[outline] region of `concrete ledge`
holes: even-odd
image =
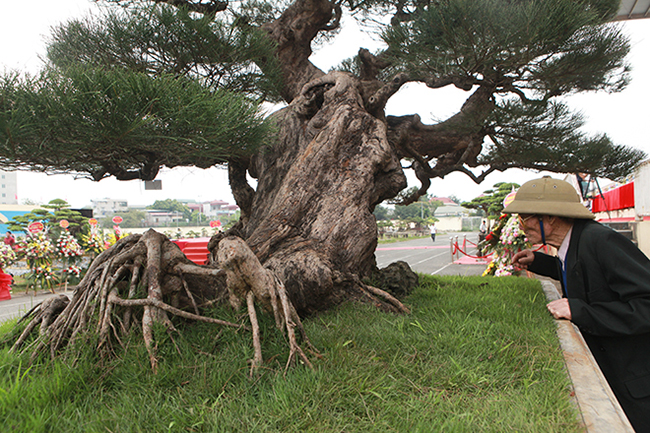
[[[557,320],[557,333],[564,356],[568,374],[573,384],[575,399],[581,414],[583,423],[587,432],[592,433],[630,432],[635,433],[633,429],[586,344],[578,328],[568,320]],[[549,301],[560,299],[560,290],[554,281],[543,278],[539,278],[546,296]]]

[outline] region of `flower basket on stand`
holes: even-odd
[[[91,255],[91,262],[98,255],[102,252],[107,248],[103,233],[99,227],[97,221],[94,219],[89,220],[90,226],[90,230],[88,234],[82,234],[82,242],[86,252],[89,252]]]
[[[62,231],[56,244],[56,253],[61,263],[61,274],[59,278],[59,287],[64,284],[64,290],[68,289],[69,278],[79,279],[80,269],[76,264],[83,254],[83,249],[72,235],[67,229],[67,221],[64,220],[65,223],[60,226],[65,230]]]
[[[54,247],[44,231],[30,230],[30,232],[20,246],[25,256],[26,261],[30,271],[26,278],[28,282],[27,293],[29,292],[30,285],[36,294],[37,287],[48,290],[53,293],[56,282],[56,276],[52,269],[52,256],[54,253]]]
[[[500,276],[519,275],[519,271],[515,270],[511,260],[514,254],[531,246],[524,232],[520,230],[517,216],[513,215],[502,214],[492,231],[485,238],[485,240],[479,243],[479,248],[486,254],[493,253],[493,259],[484,272],[482,276]]]

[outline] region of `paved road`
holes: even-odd
[[[429,238],[419,239],[379,245],[375,254],[378,267],[382,268],[393,262],[400,260],[406,261],[417,272],[438,275],[479,275],[486,269],[484,264],[456,264],[452,263],[450,238],[458,236],[458,241],[461,246],[465,234],[467,239],[475,243],[477,235],[476,233],[452,233],[450,234],[438,234],[435,243]],[[0,323],[11,318],[20,317],[26,312],[52,295],[48,292],[40,291],[35,295],[31,292],[27,295],[22,291],[18,292],[14,291],[12,299],[0,301]],[[471,244],[467,242],[468,254],[475,254],[476,250]],[[69,291],[65,293],[71,298],[73,292]]]
[[[22,289],[19,291],[14,290],[11,295],[13,299],[0,301],[0,323],[15,317],[20,317],[37,305],[53,295],[49,292],[43,291],[38,291],[35,296],[31,291],[27,295]],[[64,293],[71,298],[73,293],[71,290],[66,292],[59,292]]]
[[[462,249],[464,235],[467,240],[467,254],[476,255],[476,248],[470,242],[476,243],[478,234],[474,233],[460,233],[438,234],[434,243],[430,238],[419,239],[379,245],[375,254],[378,268],[382,268],[393,262],[400,260],[405,261],[417,272],[435,275],[481,275],[485,268],[485,264],[480,263],[474,264],[456,264],[452,263],[450,238],[458,237],[458,242]]]

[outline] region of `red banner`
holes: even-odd
[[[592,213],[601,212],[632,208],[634,207],[634,182],[629,183],[621,186],[609,191],[603,193],[604,199],[599,195],[592,201]]]

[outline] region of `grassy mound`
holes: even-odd
[[[171,339],[161,328],[158,333],[160,362],[158,374],[152,374],[141,338],[124,342],[127,349],[109,361],[99,361],[93,353],[49,361],[40,361],[27,368],[27,360],[0,348],[0,422],[4,431],[129,432],[415,432],[581,431],[553,322],[545,308],[545,301],[539,282],[521,278],[440,277],[422,276],[422,284],[406,302],[413,312],[404,316],[386,314],[367,306],[353,304],[304,320],[307,335],[325,357],[313,360],[314,370],[299,365],[284,375],[286,344],[270,317],[261,317],[264,364],[257,377],[250,379],[248,361],[253,352],[250,334],[205,324],[177,322],[180,333]],[[0,334],[9,332],[11,321],[0,328]],[[240,318],[234,313],[229,313],[233,321]],[[224,318],[225,310],[214,313]]]

